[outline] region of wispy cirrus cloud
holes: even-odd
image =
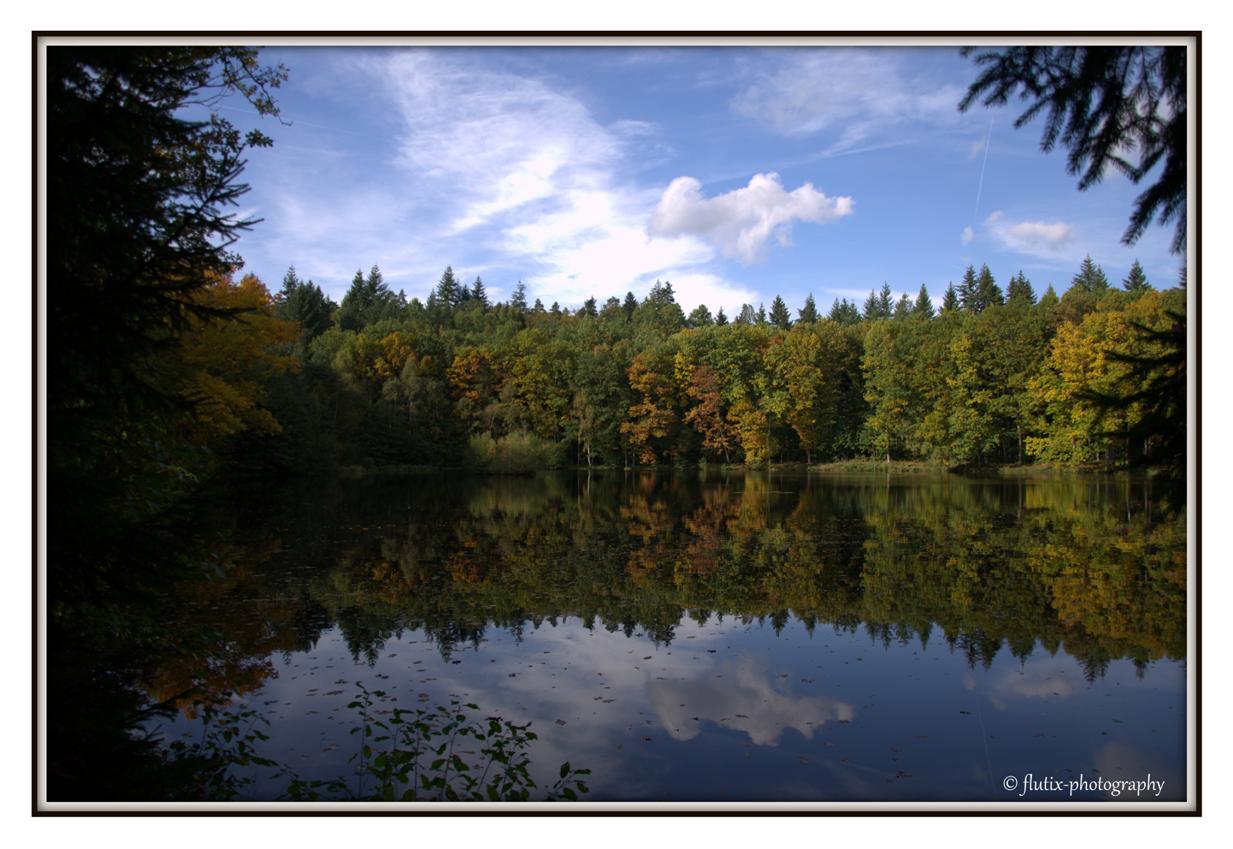
[[[840,151],[913,125],[937,126],[952,125],[959,119],[956,107],[964,90],[955,84],[941,84],[907,71],[900,56],[893,51],[850,48],[786,51],[750,69],[754,79],[740,90],[731,101],[731,108],[739,114],[762,123],[781,134],[796,136],[828,134],[832,141],[828,150]]]
[[[823,223],[851,214],[854,202],[851,197],[829,197],[807,183],[791,191],[785,190],[777,173],[754,174],[747,186],[709,198],[703,197],[699,180],[687,176],[674,179],[664,192],[651,216],[646,232],[652,236],[698,236],[716,245],[726,255],[749,263],[759,258],[768,240],[774,237],[782,244],[788,244],[793,221]]]

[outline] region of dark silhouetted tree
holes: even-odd
[[[1041,149],[1048,153],[1060,142],[1067,151],[1067,172],[1078,176],[1081,191],[1099,182],[1110,167],[1119,170],[1137,184],[1152,172],[1156,179],[1137,198],[1122,242],[1133,245],[1153,220],[1163,225],[1175,221],[1172,251],[1182,253],[1186,238],[1187,140],[1187,64],[1185,46],[1029,46],[1025,47],[965,48],[961,51],[983,69],[958,106],[964,112],[978,100],[986,106],[1000,106],[1016,98],[1029,104],[1014,124],[1019,129],[1044,114]]]

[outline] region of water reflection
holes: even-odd
[[[609,773],[594,780],[609,798],[706,796],[713,775],[734,774],[707,758],[754,757],[730,750],[731,740],[794,753],[792,764],[766,762],[783,780],[755,787],[802,798],[849,797],[872,775],[888,778],[875,796],[986,793],[990,782],[982,739],[965,729],[962,764],[937,751],[906,769],[899,753],[882,763],[887,717],[922,708],[930,687],[947,688],[936,717],[971,714],[970,693],[1004,711],[1016,704],[1053,712],[1097,682],[1129,683],[1109,671],[1124,662],[1142,679],[1153,663],[1185,660],[1185,516],[1161,510],[1142,482],[1108,479],[1000,480],[793,477],[685,473],[480,480],[429,478],[347,483],[275,497],[240,511],[227,529],[228,542],[209,551],[214,577],[184,582],[164,597],[162,639],[129,665],[146,700],[193,712],[238,701],[285,715],[349,682],[375,675],[438,702],[465,690],[486,709],[535,720],[553,762],[588,755]],[[686,762],[662,746],[691,746],[690,772],[647,784],[646,760]],[[963,673],[940,681],[933,666],[943,656],[961,661]],[[850,760],[821,758],[811,746],[836,747],[847,740]],[[1183,721],[1184,702],[1171,678],[1172,726]],[[668,739],[634,733],[653,720]],[[933,773],[929,791],[909,781]],[[918,738],[950,734],[922,727]],[[1060,713],[1039,724],[1065,722]]]
[[[700,733],[699,723],[705,721],[745,733],[754,744],[766,746],[776,746],[784,730],[793,729],[809,740],[816,729],[831,721],[850,722],[854,715],[853,705],[826,697],[794,696],[775,687],[767,673],[758,667],[753,657],[744,658],[726,661],[697,680],[652,683],[649,688],[650,700],[663,727],[675,739],[685,741],[693,739]]]

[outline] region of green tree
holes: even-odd
[[[803,323],[813,323],[819,320],[819,316],[815,302],[811,292],[807,297],[802,308],[799,310],[799,321]]]
[[[1089,254],[1082,261],[1079,272],[1072,277],[1071,286],[1083,292],[1099,295],[1107,291],[1110,287],[1109,281],[1100,266],[1095,264]]]
[[[216,109],[231,92],[246,98],[261,115],[278,116],[271,94],[288,76],[285,67],[260,67],[256,48],[59,46],[47,50],[47,160],[48,399],[52,446],[106,420],[123,431],[125,425],[119,418],[168,396],[160,385],[160,356],[175,349],[177,335],[198,319],[235,317],[191,296],[215,277],[227,275],[240,261],[230,248],[257,220],[235,216],[234,209],[249,187],[240,181],[247,149],[267,147],[271,140],[258,130],[240,133]],[[190,107],[203,104],[210,112],[205,120],[191,116]]]
[[[934,308],[925,284],[922,284],[917,297],[913,305],[913,314],[919,317],[929,319],[934,317]]]
[[[777,295],[773,301],[769,316],[771,324],[782,329],[788,329],[792,324],[789,311],[781,296]]]
[[[688,320],[688,326],[696,328],[709,326],[714,323],[711,315],[705,304],[701,304],[690,313]]]
[[[1133,294],[1138,295],[1152,290],[1141,265],[1136,258],[1133,264],[1128,275],[1123,281],[1123,288],[1127,291]]]
[[[840,300],[836,298],[828,316],[833,321],[840,325],[849,326],[856,325],[861,319],[861,314],[853,303],[845,299]]]
[[[479,275],[478,274],[470,290],[469,297],[470,300],[477,303],[486,308],[488,305],[488,299],[486,289]]]
[[[980,300],[979,287],[975,270],[972,265],[968,265],[961,280],[958,290],[959,303],[964,311],[971,312],[979,312]]]
[[[941,313],[953,313],[958,311],[961,307],[959,296],[953,283],[948,283],[948,287],[944,295],[943,303],[941,309]]]
[[[991,306],[1003,304],[1005,301],[1001,289],[997,285],[991,272],[986,263],[982,268],[978,276],[976,286],[976,301],[975,308],[978,313]]]
[[[1008,284],[1007,293],[1007,303],[1021,303],[1032,304],[1036,303],[1036,297],[1031,285],[1021,269],[1016,276],[1012,277]]]
[[[526,288],[524,283],[520,279],[515,287],[509,303],[512,308],[519,314],[527,312]]]
[[[447,309],[451,309],[459,305],[463,300],[462,287],[455,276],[451,266],[447,266],[440,279],[435,291],[437,301]]]

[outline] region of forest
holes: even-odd
[[[657,283],[641,301],[632,293],[572,309],[532,302],[521,283],[507,302],[491,303],[480,278],[466,285],[447,267],[426,303],[390,290],[377,267],[356,276],[340,305],[291,268],[274,295],[256,277],[218,277],[201,295],[213,307],[246,309],[245,321],[203,324],[187,333],[177,354],[188,371],[181,391],[190,411],[183,431],[214,456],[243,456],[246,465],[281,471],[410,465],[459,466],[501,473],[565,465],[633,467],[659,464],[824,462],[864,457],[934,461],[949,466],[1025,463],[1108,468],[1148,464],[1159,455],[1162,438],[1138,435],[1151,406],[1144,398],[1120,404],[1155,379],[1171,377],[1171,334],[1184,323],[1185,288],[1154,289],[1137,263],[1118,286],[1088,257],[1060,299],[1050,285],[1039,297],[1022,273],[1011,278],[1003,292],[987,266],[968,269],[935,306],[927,289],[895,300],[887,283],[860,307],[844,299],[821,315],[811,296],[795,314],[777,296],[768,310],[747,304],[731,319],[702,305],[685,316],[668,282]]]
[[[1185,456],[1186,280],[1149,282],[1138,262],[1120,284],[1087,257],[1059,296],[1050,284],[1040,293],[1021,271],[999,284],[988,266],[971,267],[944,291],[895,298],[888,282],[872,290],[863,305],[837,300],[825,315],[811,297],[796,309],[777,296],[769,306],[745,304],[733,317],[700,305],[686,316],[669,281],[657,282],[641,300],[633,293],[546,308],[520,281],[502,303],[490,298],[483,279],[463,280],[448,266],[424,301],[392,290],[377,266],[358,272],[339,304],[291,267],[279,286],[245,273],[234,243],[258,222],[233,212],[249,186],[239,182],[247,152],[273,144],[259,129],[243,133],[211,107],[225,97],[245,100],[258,115],[282,120],[274,96],[289,71],[262,65],[254,48],[54,49],[49,52],[49,279],[54,281],[48,324],[49,469],[63,511],[102,528],[154,515],[221,471],[245,477],[456,466],[496,474],[564,466],[820,463],[861,458],[926,461],[950,468],[1029,463],[1075,468],[1165,467],[1180,479]],[[1163,188],[1142,199],[1140,213],[1184,224],[1183,208]],[[1048,60],[1094,63],[1113,76],[1132,53],[1060,53]],[[1159,128],[1127,128],[1146,150],[1160,148]],[[978,63],[1042,60],[1031,50],[977,58]],[[194,104],[210,107],[207,120],[189,119],[182,110]],[[971,92],[981,92],[1003,76],[985,74]],[[1005,99],[1008,90],[999,83],[988,96]]]

